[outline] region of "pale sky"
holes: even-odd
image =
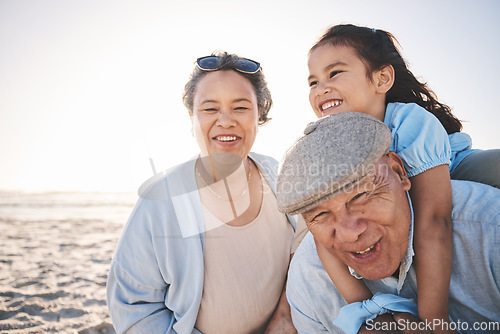
[[[496,99],[500,94],[500,19],[500,0],[447,1],[319,0],[295,1],[247,0],[112,1],[98,0],[69,1],[65,0],[0,0],[0,173],[0,189],[33,191],[66,190],[136,191],[142,182],[153,175],[150,159],[154,161],[157,172],[194,157],[198,150],[191,132],[190,120],[181,100],[182,91],[197,58],[220,49],[259,61],[262,65],[275,103],[270,115],[274,120],[260,129],[253,151],[281,158],[285,151],[301,133],[307,123],[316,119],[308,101],[307,68],[307,51],[329,26],[341,23],[353,23],[387,30],[395,35],[402,47],[402,53],[414,74],[429,84],[441,101],[453,107],[454,112],[464,123],[464,129],[472,138],[474,148],[500,148],[500,111]]]

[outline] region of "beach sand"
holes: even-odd
[[[112,221],[108,219],[58,219],[53,221],[28,219],[21,220],[5,218],[0,215],[0,333],[115,333],[108,313],[105,286],[110,262],[119,237],[124,225],[124,221]]]

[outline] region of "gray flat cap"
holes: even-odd
[[[344,189],[357,183],[372,170],[374,165],[383,155],[387,154],[391,145],[392,137],[390,130],[384,123],[366,114],[355,112],[346,112],[327,116],[309,124],[302,135],[286,153],[281,163],[277,183],[277,196],[278,208],[282,213],[296,214],[309,210],[318,204],[333,197]]]

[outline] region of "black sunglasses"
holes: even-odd
[[[237,71],[248,74],[254,74],[260,70],[260,64],[257,62],[249,59],[243,58],[239,58],[236,63],[235,68]],[[204,71],[214,71],[219,69],[220,65],[220,57],[214,56],[206,56],[197,59],[196,63],[199,68]]]

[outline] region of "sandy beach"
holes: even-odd
[[[109,264],[124,224],[133,204],[133,199],[113,199],[107,196],[107,202],[92,195],[84,196],[58,195],[59,199],[48,196],[11,196],[4,194],[0,198],[0,282],[0,333],[115,333],[107,309],[105,288]]]

